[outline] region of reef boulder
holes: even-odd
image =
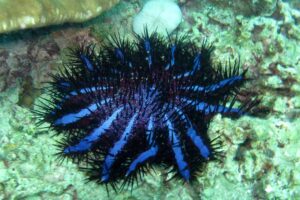
[[[33,28],[64,23],[65,22],[81,22],[87,20],[96,16],[115,5],[120,0],[83,0],[79,1],[75,0],[46,0],[42,1],[32,0],[20,0],[16,1],[8,0],[0,0],[0,33],[3,33],[28,28]]]

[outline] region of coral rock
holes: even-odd
[[[182,20],[182,14],[180,9],[178,5],[174,2],[170,0],[160,1],[162,0],[151,0],[146,3],[141,11],[138,15],[136,15],[133,21],[133,31],[138,34],[142,35],[144,31],[144,28],[147,27],[150,33],[156,31],[161,34],[165,35],[174,31],[180,23]]]
[[[43,1],[29,0],[20,0],[18,1],[4,0],[0,2],[0,33],[2,33],[28,28],[33,28],[57,24],[61,24],[65,22],[81,22],[96,16],[115,5],[120,0],[84,0],[80,1],[74,0],[63,0],[59,1],[47,0]]]

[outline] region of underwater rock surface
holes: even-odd
[[[120,0],[79,0],[81,1],[73,0],[29,0],[21,0],[17,1],[7,0],[2,0],[0,3],[0,33],[6,33],[4,32],[14,31],[27,28],[33,28],[52,25],[61,24],[65,22],[81,22],[96,16],[115,5]]]
[[[167,200],[182,199],[186,200],[199,199],[209,200],[256,199],[300,199],[300,77],[300,6],[298,0],[288,1],[279,0],[274,5],[272,0],[252,1],[200,0],[179,0],[184,19],[177,29],[181,32],[186,32],[196,39],[206,38],[213,42],[216,47],[214,58],[221,60],[227,59],[233,55],[239,54],[251,77],[255,77],[255,83],[263,99],[261,109],[269,109],[269,114],[262,118],[244,117],[238,120],[233,120],[216,116],[211,125],[209,131],[210,137],[219,136],[225,137],[224,148],[226,156],[223,164],[213,163],[201,174],[193,187],[179,184],[175,181],[167,182],[159,169],[151,175],[145,177],[145,181],[137,189],[119,194],[110,193],[109,198],[104,188],[92,183],[86,183],[84,174],[77,170],[76,166],[68,161],[59,166],[53,154],[57,152],[52,146],[58,138],[49,138],[49,132],[37,129],[28,109],[19,101],[23,99],[21,90],[30,91],[22,86],[26,81],[25,75],[31,76],[33,85],[37,87],[39,83],[48,79],[47,72],[55,72],[64,58],[64,48],[83,41],[101,41],[105,32],[113,33],[117,30],[131,34],[133,17],[144,7],[142,1],[130,0],[122,2],[99,18],[91,27],[80,29],[70,28],[46,34],[34,34],[30,37],[20,37],[8,43],[0,42],[0,82],[1,86],[0,101],[1,108],[0,117],[0,199],[69,199],[92,200],[100,199],[132,200],[143,199],[141,200],[163,199]],[[250,8],[261,12],[253,13],[240,9],[247,3]],[[266,3],[267,9],[263,10],[254,2]]]

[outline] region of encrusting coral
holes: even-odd
[[[30,0],[20,0],[18,1],[4,0],[0,2],[0,33],[6,33],[4,32],[14,31],[27,28],[33,28],[57,24],[61,24],[65,22],[81,22],[94,17],[98,15],[104,11],[110,8],[114,5],[120,1],[118,0],[83,0],[79,1],[75,0],[66,0],[56,1],[46,0],[42,1]]]

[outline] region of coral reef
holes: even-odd
[[[4,0],[0,2],[0,33],[2,33],[28,28],[33,28],[52,25],[65,23],[66,22],[81,22],[96,16],[106,10],[110,8],[120,0],[83,0],[79,1],[75,0],[66,0],[56,1],[48,0],[44,1],[30,0],[20,0],[18,1]]]
[[[269,110],[269,115],[263,119],[255,118],[244,118],[237,121],[240,125],[228,132],[223,127],[233,127],[232,120],[216,118],[219,128],[212,128],[213,132],[225,135],[229,139],[227,146],[236,150],[228,149],[226,160],[222,169],[218,170],[213,166],[207,173],[211,175],[210,179],[200,178],[199,182],[203,184],[202,196],[206,199],[277,199],[296,199],[300,197],[299,187],[299,150],[295,147],[299,146],[299,120],[300,112],[299,101],[300,97],[299,92],[300,80],[298,75],[300,71],[300,61],[299,34],[300,28],[299,24],[300,14],[299,10],[293,9],[289,3],[278,1],[269,1],[264,4],[265,8],[261,10],[259,4],[248,2],[252,9],[260,12],[247,12],[240,7],[248,1],[238,4],[232,9],[229,2],[225,1],[201,2],[197,4],[192,2],[186,2],[185,7],[198,7],[202,12],[185,12],[185,18],[192,27],[186,26],[186,31],[190,31],[197,36],[207,37],[213,41],[220,51],[216,53],[216,57],[223,59],[222,55],[227,52],[227,56],[231,57],[233,53],[237,53],[236,48],[252,73],[257,77],[260,93],[266,95],[262,102],[263,107]],[[265,1],[256,1],[260,3]]]
[[[200,37],[213,41],[216,47],[213,58],[223,60],[239,54],[251,77],[255,77],[258,92],[264,96],[260,109],[268,111],[268,115],[261,118],[243,117],[237,121],[219,116],[214,117],[208,133],[210,137],[220,136],[225,138],[224,147],[226,158],[223,164],[211,163],[199,178],[195,186],[181,185],[176,182],[165,182],[168,177],[160,176],[164,173],[158,169],[151,175],[147,175],[144,182],[132,192],[125,192],[121,194],[111,194],[107,197],[105,189],[92,183],[85,184],[83,175],[70,161],[58,166],[53,155],[56,151],[51,146],[58,137],[48,138],[49,131],[37,130],[29,111],[19,99],[24,96],[31,80],[34,87],[40,86],[42,80],[48,80],[47,72],[56,70],[64,56],[64,48],[82,40],[91,41],[102,39],[106,32],[131,32],[133,17],[144,7],[140,0],[121,1],[120,4],[94,21],[92,25],[82,29],[68,28],[44,34],[34,33],[27,37],[17,37],[8,43],[0,42],[0,68],[1,84],[0,103],[1,107],[0,128],[0,199],[81,199],[85,200],[106,199],[193,199],[300,199],[300,163],[299,158],[300,134],[300,37],[300,20],[299,1],[267,1],[183,0],[178,0],[184,19],[177,29],[187,32],[196,40]],[[257,13],[253,13],[242,8],[246,5]],[[264,9],[260,9],[260,4],[265,2]],[[49,49],[47,43],[51,44]]]

